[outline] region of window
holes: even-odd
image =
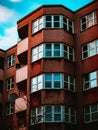
[[[54,57],[58,58],[56,57],[62,57],[62,53],[63,45],[59,43],[60,44],[55,44],[57,43],[53,44],[45,44],[45,57],[49,57],[47,58],[51,57],[49,58]]]
[[[43,88],[43,75],[40,75],[31,79],[31,92],[34,92],[39,90]]]
[[[6,108],[6,113],[7,115],[12,114],[14,109],[13,108],[13,104],[11,103],[7,103]]]
[[[97,23],[96,18],[96,12],[93,12],[89,14],[84,16],[84,17],[81,18],[81,31],[82,31],[96,24]]]
[[[74,109],[69,107],[65,107],[65,115],[64,113],[65,118],[65,122],[74,123],[76,123],[76,111]]]
[[[8,57],[8,67],[10,67],[14,65],[15,63],[15,55],[14,54]]]
[[[75,91],[75,79],[69,76],[65,75],[64,76],[64,88],[71,91]]]
[[[38,18],[37,20],[33,21],[32,28],[32,33],[35,33],[43,28],[43,17]]]
[[[58,16],[54,16],[48,15],[50,16],[45,16],[45,27],[48,28],[61,28],[61,16],[57,15]]]
[[[58,88],[61,88],[62,86],[62,75],[60,74],[45,74],[45,88],[49,88],[47,89],[52,88],[56,88],[54,89]]]
[[[92,88],[97,87],[97,79],[98,81],[97,76],[97,72],[95,71],[96,72],[92,72],[83,76],[83,86],[84,90],[86,90]]]
[[[74,50],[72,47],[64,45],[65,44],[59,43],[54,43],[56,44],[52,43],[50,44],[42,44],[38,46],[33,48],[32,51],[32,57],[31,62],[34,62],[42,58],[59,58],[63,57],[68,60],[74,62],[75,61],[75,57]]]
[[[96,121],[97,120],[98,122],[98,104],[93,104],[95,105],[87,106],[84,108],[84,121],[85,123],[90,122]]]
[[[11,90],[14,86],[14,78],[12,77],[8,79],[7,78],[6,89],[7,90]]]
[[[68,107],[56,105],[57,106],[39,106],[41,107],[31,109],[31,124],[42,122],[66,122],[75,124],[76,122],[76,113],[75,109]],[[35,119],[33,118],[34,116],[35,118]],[[39,121],[38,119],[39,117]]]
[[[34,92],[35,92],[42,89],[62,89],[62,88],[66,89],[70,91],[73,91],[74,93],[75,89],[75,79],[69,76],[59,73],[47,73],[42,75],[41,75],[31,78],[31,93]]]
[[[32,22],[32,34],[33,34],[39,31],[44,28],[48,29],[55,28],[64,28],[64,30],[69,32],[74,33],[74,24],[72,20],[68,18],[66,18],[61,15],[45,15],[47,16],[43,16],[39,18]]]
[[[72,47],[64,45],[64,58],[70,60],[70,61],[74,61],[74,56],[75,58],[74,53],[74,49]]]
[[[74,33],[74,26],[73,21],[70,20],[70,19],[63,17],[63,26],[64,30],[69,32]]]
[[[98,54],[98,40],[95,40],[87,44],[82,47],[82,59],[84,59],[88,57],[94,56],[94,55]]]
[[[33,62],[37,60],[38,60],[43,57],[43,44],[40,45],[32,49],[32,57],[31,61]]]

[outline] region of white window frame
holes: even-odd
[[[69,32],[74,33],[74,23],[71,19],[64,17],[63,16],[63,26],[64,30]],[[72,24],[72,26],[68,23],[71,22]],[[72,30],[73,31],[70,31],[70,27]],[[64,19],[66,19],[66,23],[64,20]],[[65,24],[66,28],[64,26]]]
[[[96,12],[93,12],[89,14],[82,17],[80,21],[81,24],[81,31],[87,30],[86,29],[91,27],[97,23],[96,16]],[[82,19],[85,18],[85,22],[83,24]],[[85,25],[85,26],[84,30],[82,26]]]
[[[39,106],[41,107],[31,109],[31,126],[33,124],[44,122],[65,122],[69,123],[76,124],[76,110],[74,108],[70,107],[68,107],[60,105],[50,106],[51,105],[47,106]],[[61,116],[60,117],[60,119],[56,120],[58,119],[54,117],[57,115]],[[68,119],[69,118],[67,122],[65,119],[65,115],[68,115]],[[58,106],[60,109],[60,111],[55,111]],[[48,106],[49,107],[51,111],[47,110],[49,111],[46,111],[46,107],[48,110]],[[65,112],[66,107],[68,109],[68,113]],[[32,119],[34,116],[35,120],[35,121],[32,122]],[[46,120],[47,116],[48,118],[50,115],[50,119]],[[38,109],[40,109],[40,113],[38,113]],[[38,116],[39,118],[41,120],[38,120]],[[74,115],[72,112],[73,109]],[[74,121],[71,119],[74,118]],[[35,112],[32,113],[33,110]]]
[[[32,77],[31,80],[31,93],[44,89],[65,89],[69,91],[75,92],[75,78],[71,77],[67,75],[66,75],[68,78],[68,82],[66,81],[64,81],[64,77],[65,75],[61,73],[44,73],[46,74],[39,75],[35,77]],[[60,86],[54,86],[55,82],[59,82]],[[68,88],[66,88],[64,87],[64,83],[67,83],[68,84]],[[51,79],[44,79],[47,77],[45,76],[49,76],[47,75],[51,76]],[[46,86],[46,84],[48,81],[51,85],[50,86]],[[59,75],[59,79],[56,80],[55,77],[57,75]],[[72,91],[71,86],[72,84],[74,88],[73,89]],[[71,79],[73,79],[73,83],[71,83]]]
[[[39,90],[43,89],[43,75],[41,75],[31,78],[31,93],[34,92],[38,91]]]
[[[98,72],[97,71],[93,71],[93,72],[87,74],[83,76],[83,90],[86,90],[97,87],[98,81]],[[94,73],[96,73],[96,77],[92,78],[91,79],[91,75]],[[93,86],[92,82],[95,81],[96,81],[96,86]],[[85,81],[86,77],[87,75],[89,78],[89,80],[87,81]],[[85,88],[86,83],[87,84],[89,84],[89,87],[87,88]]]
[[[14,108],[13,104],[9,102],[9,103],[6,104],[6,115],[8,115],[13,114]]]
[[[73,62],[75,61],[75,53],[74,48],[70,47],[71,46],[64,45],[64,58],[69,60]],[[70,53],[70,49],[72,49],[72,53]],[[70,56],[71,54],[72,58],[71,60]],[[65,50],[65,46],[66,48],[68,50]],[[66,54],[66,55],[65,56],[65,54]]]
[[[98,119],[93,119],[93,114],[97,114],[98,115],[98,104],[94,104],[94,105],[92,105],[84,107],[84,123],[92,122],[97,121],[98,121]],[[96,107],[97,110],[93,111],[92,112],[92,108],[93,106],[97,106]],[[90,108],[89,109],[89,113],[86,113],[86,107]],[[89,116],[89,120],[87,122],[86,117],[87,116]]]
[[[75,109],[74,109],[70,107],[66,107],[66,105],[64,109],[68,109],[68,113],[67,114],[65,110],[64,114],[65,116],[63,117],[68,116],[68,121],[65,119],[64,118],[65,122],[76,124],[76,113]],[[72,121],[72,117],[74,117],[74,122]],[[74,112],[74,116],[71,111],[73,110]]]
[[[75,78],[72,77],[68,75],[64,75],[64,87],[65,89],[70,91],[75,92]],[[68,80],[66,82],[65,78],[66,76]],[[68,85],[66,89],[65,84],[69,84]],[[73,91],[71,88],[71,84],[73,87]],[[72,78],[73,82],[72,84],[71,80]]]
[[[63,48],[63,44],[59,43],[53,43],[49,44],[44,44],[44,57],[47,58],[52,58],[50,57],[55,58],[63,57],[63,53],[62,52]],[[46,53],[47,51],[51,51],[51,56],[47,56]],[[55,55],[55,51],[59,51],[60,53],[60,55],[58,56]],[[59,49],[55,49],[55,45],[60,45],[60,48]],[[46,49],[46,46],[49,45],[51,46],[51,49]]]
[[[42,44],[38,46],[37,46],[33,48],[32,48],[31,53],[32,57],[31,55],[31,62],[34,62],[42,58],[43,56],[43,44]]]
[[[90,57],[94,56],[94,55],[98,54],[98,39],[96,40],[95,40],[89,43],[84,45],[83,47],[82,45],[82,58],[83,60]],[[84,51],[84,47],[87,47],[87,50]],[[84,56],[85,52],[87,56]]]
[[[9,56],[8,59],[8,67],[10,67],[14,65],[15,63],[15,54],[13,54]]]
[[[63,88],[62,84],[63,80],[62,81],[63,77],[61,76],[64,76],[60,73],[53,73],[55,74],[51,73],[48,73],[44,75],[44,88],[47,89],[58,89]],[[46,87],[45,84],[46,81],[49,82],[47,81],[51,82],[51,87]],[[54,85],[55,81],[60,82],[60,87],[55,87]],[[51,74],[51,80],[45,80],[45,76],[49,74],[50,76]],[[60,76],[60,80],[55,80],[54,77],[55,79],[55,75],[59,75]]]
[[[14,85],[14,77],[9,77],[11,78],[7,79],[6,84],[6,90],[8,91],[12,89],[13,89]]]
[[[43,16],[39,18],[32,22],[32,34],[36,33],[37,32],[43,28],[43,23],[44,19],[43,21]]]

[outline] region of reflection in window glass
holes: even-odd
[[[83,78],[84,90],[89,89],[95,87],[97,87],[97,72],[93,72],[91,73],[90,73],[84,76]]]
[[[96,40],[87,44],[82,47],[82,58],[84,59],[88,57],[93,56],[97,54],[98,54],[98,40]]]

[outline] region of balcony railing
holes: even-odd
[[[28,49],[28,38],[25,38],[25,39],[19,42],[17,46],[17,55],[19,55],[27,51]]]
[[[17,69],[16,74],[16,83],[22,82],[23,81],[27,79],[28,75],[28,69],[27,65],[19,69]]]

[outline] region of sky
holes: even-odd
[[[93,1],[94,0],[0,0],[0,49],[6,50],[11,47],[15,45],[16,45],[19,40],[17,30],[17,21],[24,17],[25,16],[29,13],[41,6],[44,5],[50,4],[48,5],[55,4],[61,4],[70,9],[73,11],[75,11],[84,6]]]

